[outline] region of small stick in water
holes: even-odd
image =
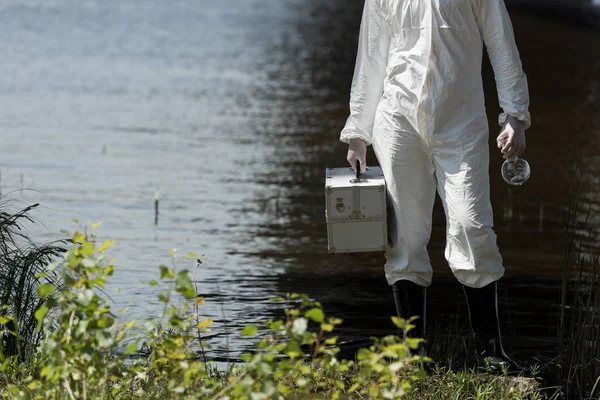
[[[155,193],[154,205],[155,203],[155,225],[159,224],[158,223],[159,209],[159,193],[157,190]]]

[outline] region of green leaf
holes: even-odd
[[[306,375],[310,374],[312,370],[310,366],[306,365],[300,365],[299,368],[300,373]]]
[[[115,320],[111,317],[107,315],[103,315],[98,321],[98,327],[103,328],[108,328],[112,326],[114,324]]]
[[[163,294],[160,294],[157,296],[160,302],[167,303],[171,300],[170,299],[167,295]]]
[[[71,275],[65,275],[63,279],[64,281],[64,285],[71,287],[75,285],[76,281]]]
[[[325,332],[329,332],[333,331],[334,327],[332,324],[328,324],[324,323],[322,324],[321,325],[321,329]]]
[[[257,367],[257,371],[264,377],[270,377],[273,373],[273,369],[269,364],[265,362],[260,362]],[[268,390],[267,386],[271,382],[267,381],[264,384],[264,390]]]
[[[136,352],[138,347],[137,343],[134,342],[129,345],[124,352],[124,354],[131,354]]]
[[[175,272],[171,269],[164,265],[160,265],[161,280],[162,279],[166,279],[164,278],[173,279],[175,276]]]
[[[367,359],[371,356],[371,352],[368,350],[364,348],[360,348],[357,353],[357,359],[360,361]]]
[[[358,383],[354,383],[348,390],[348,393],[352,393],[356,392],[359,388],[360,387],[360,383],[356,382]]]
[[[254,336],[256,333],[258,329],[255,325],[249,325],[245,326],[241,333],[241,336]]]
[[[289,398],[291,393],[292,393],[292,389],[280,382],[278,382],[277,385],[277,391],[281,393],[284,397],[285,398]],[[276,380],[278,380],[281,378],[276,375],[281,371],[277,370],[279,371],[276,371],[274,377],[275,375]]]
[[[322,310],[318,308],[313,308],[311,309],[305,313],[305,317],[310,319],[314,321],[314,322],[321,323],[324,321],[325,316]]]
[[[333,337],[325,339],[325,344],[328,345],[335,345],[337,342],[338,337]]]
[[[116,242],[112,240],[107,240],[99,247],[98,251],[101,255],[102,254],[111,246],[112,246],[116,244]]]
[[[151,286],[157,286],[158,284],[159,283],[155,280],[152,280],[147,283]]]
[[[197,329],[204,329],[212,325],[213,323],[214,322],[210,319],[206,319],[201,321],[197,324]]]
[[[54,286],[47,284],[40,284],[37,289],[39,296],[43,298],[48,296],[53,293],[55,289]]]
[[[115,268],[115,267],[111,265],[103,268],[103,274],[105,274],[107,276],[112,276],[114,272]]]
[[[79,231],[76,231],[73,237],[73,241],[76,243],[83,243],[87,241],[87,237],[86,236],[83,232]]]
[[[184,296],[188,299],[194,299],[197,295],[193,283],[192,283],[190,274],[188,270],[183,270],[176,275],[176,291]]]
[[[90,242],[85,242],[81,248],[80,253],[80,254],[88,256],[93,256],[94,254],[94,244]]]
[[[43,367],[40,373],[40,376],[43,377],[49,376],[54,370],[55,369],[51,366],[46,366],[44,367]]]
[[[286,346],[284,350],[284,354],[291,358],[295,358],[300,356],[303,354],[300,345],[296,340],[291,340]]]
[[[425,379],[427,376],[427,372],[423,369],[421,369],[416,371],[415,376],[418,379]],[[422,360],[425,361],[427,360]]]
[[[400,329],[405,329],[406,327],[406,320],[393,316],[392,315],[391,319],[395,326]]]
[[[102,225],[103,223],[104,222],[101,221],[91,224],[91,228],[94,229],[95,229]]]
[[[48,306],[45,303],[41,305],[39,309],[35,311],[34,315],[37,321],[38,321],[37,328],[38,332],[41,329],[44,319],[46,315],[49,310]]]
[[[284,324],[282,320],[276,320],[274,321],[269,321],[269,327],[272,331],[276,331],[280,330],[283,326]]]
[[[406,338],[406,342],[410,348],[410,349],[415,350],[419,347],[419,345],[423,340],[419,338]]]
[[[31,398],[28,392],[21,390],[13,397],[16,400],[30,400]]]
[[[0,325],[4,325],[13,320],[12,319],[11,317],[10,317],[0,316]]]

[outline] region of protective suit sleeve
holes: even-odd
[[[528,110],[529,104],[529,94],[526,76],[523,71],[521,61],[515,41],[513,29],[507,9],[503,0],[479,0],[479,8],[477,18],[478,25],[488,52],[494,72],[500,105],[504,112],[499,115],[499,122],[502,127],[509,116],[513,116],[523,123],[525,130],[531,126],[531,118]]]
[[[382,95],[387,62],[390,38],[383,10],[379,0],[365,0],[360,29],[357,57],[352,81],[350,97],[350,114],[340,136],[341,141],[347,143],[353,138],[361,138],[370,146],[372,140],[373,124],[376,110]]]

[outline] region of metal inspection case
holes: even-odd
[[[385,251],[388,243],[387,232],[386,187],[381,167],[370,167],[357,179],[356,173],[349,168],[326,168],[325,194],[326,200],[326,216],[329,253],[352,252]]]

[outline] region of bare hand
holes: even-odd
[[[503,158],[512,161],[521,155],[526,150],[526,139],[522,123],[514,117],[512,116],[508,118],[506,123],[500,134],[497,138],[497,145],[503,155]]]
[[[367,146],[365,142],[361,139],[357,138],[352,138],[354,139],[350,139],[349,148],[347,156],[347,160],[350,164],[353,170],[356,172],[356,160],[360,161],[361,172],[366,172],[366,160]]]

